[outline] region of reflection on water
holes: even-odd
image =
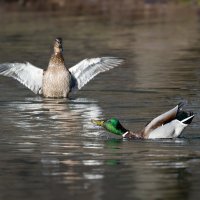
[[[34,98],[27,98],[23,101],[15,101],[11,102],[7,101],[5,102],[1,102],[2,110],[2,115],[4,110],[7,116],[5,120],[10,123],[12,121],[13,124],[16,123],[16,127],[18,127],[27,131],[33,131],[37,130],[42,131],[46,131],[45,128],[48,127],[48,129],[53,131],[57,131],[57,134],[74,134],[74,131],[76,131],[78,135],[81,130],[87,134],[88,131],[93,128],[92,123],[91,125],[90,119],[97,117],[101,117],[102,113],[101,109],[94,101],[83,98],[79,98],[74,100],[60,99],[56,100],[52,99],[44,99],[40,97]],[[6,112],[9,110],[9,113]]]
[[[200,178],[199,167],[200,162],[199,109],[199,60],[200,45],[199,34],[199,23],[197,15],[183,16],[173,21],[169,18],[140,20],[127,24],[116,24],[111,21],[105,22],[101,20],[82,17],[67,17],[49,13],[41,14],[22,13],[9,16],[3,15],[0,19],[1,24],[0,35],[0,58],[1,62],[17,61],[21,62],[25,60],[44,68],[48,63],[51,41],[59,35],[64,39],[64,54],[67,65],[71,66],[84,58],[109,55],[123,57],[128,61],[122,66],[100,75],[90,82],[83,90],[71,95],[71,99],[46,99],[36,96],[21,85],[8,78],[0,77],[0,125],[0,179],[3,183],[0,187],[0,199],[81,199],[193,199],[197,199],[199,195]],[[137,130],[144,126],[149,120],[180,102],[181,100],[188,103],[187,109],[194,111],[196,115],[193,123],[184,132],[183,137],[175,140],[141,141],[125,141],[114,138],[103,130],[95,126],[89,121],[93,118],[102,118],[117,117],[129,130]]]

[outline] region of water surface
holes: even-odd
[[[64,55],[66,64],[70,67],[86,57],[109,56],[116,56],[126,58],[126,63],[119,67],[97,77],[85,86],[83,90],[70,95],[70,99],[47,99],[36,96],[17,82],[8,78],[0,77],[0,184],[0,199],[16,199],[102,199],[195,199],[199,198],[200,176],[199,168],[200,162],[199,88],[200,42],[200,27],[198,16],[186,14],[178,18],[174,19],[167,17],[140,20],[119,24],[113,21],[83,17],[68,17],[56,14],[49,14],[15,13],[10,15],[1,14],[0,44],[0,62],[21,62],[28,61],[37,66],[45,69],[48,64],[54,38],[58,36],[63,37],[64,43]],[[155,116],[171,108],[181,101],[187,104],[186,109],[194,111],[196,115],[194,121],[184,132],[181,138],[175,140],[139,141],[125,141],[117,139],[92,124],[90,120],[94,118],[102,118],[117,117],[129,130],[137,130],[141,128]]]

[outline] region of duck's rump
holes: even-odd
[[[174,138],[179,137],[183,130],[187,125],[188,124],[185,124],[176,119],[172,121],[153,130],[149,133],[148,138],[148,139],[152,139],[161,138],[159,139],[166,138]]]

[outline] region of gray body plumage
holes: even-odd
[[[182,108],[183,104],[178,104],[177,106],[170,110],[160,115],[155,118],[149,123],[146,125],[144,129],[138,132],[134,132],[127,130],[122,136],[122,137],[130,139],[167,139],[176,138],[180,136],[182,132],[192,121],[195,115],[191,112],[187,112],[182,110]]]

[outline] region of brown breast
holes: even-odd
[[[43,85],[42,92],[45,97],[52,97],[56,98],[61,97],[67,97],[70,91],[71,76],[70,73],[65,66],[64,61],[62,54],[58,53],[52,56],[50,60],[49,65],[47,69],[44,74],[43,79]]]

